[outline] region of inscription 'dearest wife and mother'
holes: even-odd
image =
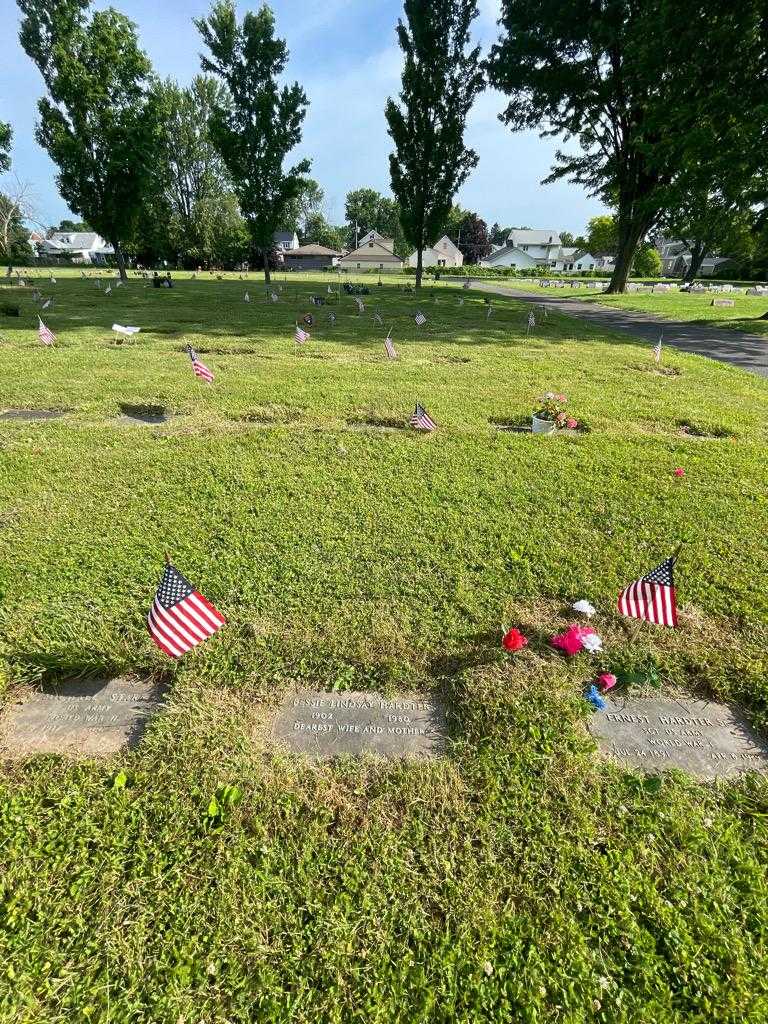
[[[445,708],[432,697],[409,695],[390,700],[375,693],[352,692],[341,694],[303,692],[288,696],[279,710],[273,726],[273,737],[277,743],[293,752],[321,758],[329,758],[340,755],[360,755],[367,752],[386,757],[434,757],[444,752],[447,735]]]

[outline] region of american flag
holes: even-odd
[[[150,635],[159,648],[171,657],[179,657],[204,641],[224,625],[227,621],[207,599],[196,591],[173,565],[167,564],[147,620]]]
[[[373,318],[374,323],[378,325],[382,325],[383,321],[380,313],[377,308],[374,313]]]
[[[270,297],[272,302],[275,303],[279,301],[279,297],[278,296],[275,292],[270,292]]]
[[[244,295],[244,302],[249,303],[250,303],[250,296],[247,290]]]
[[[436,429],[437,425],[432,419],[422,405],[417,402],[414,412],[410,418],[411,425],[417,429],[428,431],[432,431]]]
[[[414,318],[416,324],[421,327],[426,324],[427,320],[426,316],[420,311],[418,311]]]
[[[394,347],[393,343],[391,339],[391,330],[386,338],[384,343],[385,347],[386,353],[389,359],[394,360],[398,358],[397,353]]]
[[[662,348],[663,336],[663,332],[662,330],[658,341],[654,347],[653,351],[656,364],[660,363]]]
[[[111,285],[108,285],[105,291],[105,295],[107,295],[111,294],[112,290]]]
[[[677,557],[673,555],[645,576],[633,582],[620,593],[618,600],[618,609],[621,614],[645,620],[656,624],[673,627],[677,625],[676,593],[672,571]]]
[[[357,298],[355,300],[358,309],[358,313],[361,314],[365,311],[365,307],[364,303],[361,299]]]
[[[310,334],[303,330],[297,323],[294,337],[297,344],[302,344],[310,339]]]
[[[39,322],[38,335],[41,342],[45,345],[54,345],[56,338],[52,331],[45,325],[40,317],[38,317]]]
[[[199,378],[209,383],[213,381],[214,377],[213,373],[200,361],[195,349],[188,345],[187,351],[190,357],[194,374]]]
[[[332,295],[333,293],[333,289],[331,285],[329,284],[327,287],[327,293]]]
[[[42,309],[45,310],[51,307],[53,301],[51,298],[47,298],[42,304]]]
[[[528,317],[527,326],[527,330],[529,331],[536,327],[536,323],[535,316],[533,310],[530,310]]]
[[[486,318],[488,319],[491,317],[493,309],[491,304],[489,303],[487,307],[487,313]]]
[[[328,321],[331,327],[335,326],[336,320],[336,315],[335,313],[331,311],[328,315]]]
[[[463,306],[464,302],[464,298],[460,296],[458,300],[458,304],[459,306]]]

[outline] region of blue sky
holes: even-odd
[[[288,40],[291,57],[287,75],[302,82],[310,100],[302,144],[296,154],[312,159],[312,174],[326,191],[326,215],[333,223],[343,222],[344,198],[348,190],[368,185],[388,193],[388,154],[391,148],[383,113],[385,98],[398,92],[401,59],[394,32],[402,0],[272,0],[279,34]],[[488,91],[477,102],[468,124],[467,141],[479,154],[480,163],[458,195],[458,201],[490,222],[581,232],[589,218],[603,211],[601,205],[577,187],[564,183],[542,187],[539,183],[549,170],[557,143],[551,139],[542,140],[534,133],[512,133],[496,119],[504,104],[503,96]],[[33,185],[41,221],[54,224],[69,213],[54,184],[55,168],[33,138],[37,98],[43,93],[40,74],[18,45],[19,12],[15,0],[0,0],[0,25],[10,30],[3,44],[3,60],[0,64],[0,119],[14,126],[13,172]],[[111,4],[126,13],[138,26],[140,40],[159,75],[187,83],[199,70],[200,41],[191,19],[206,14],[209,0],[114,0]],[[475,23],[475,34],[486,49],[495,38],[500,0],[480,0],[481,16]],[[258,2],[239,3],[241,12]],[[105,2],[95,2],[96,9],[111,6]]]

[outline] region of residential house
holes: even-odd
[[[571,272],[590,271],[595,269],[596,262],[594,257],[585,250],[577,247],[568,247],[562,246],[555,258],[555,264],[554,269],[565,272]]]
[[[683,241],[662,239],[658,246],[662,262],[662,274],[666,277],[684,277],[691,263],[691,252]],[[702,277],[715,277],[720,273],[725,271],[729,264],[733,264],[733,259],[725,256],[707,256],[703,261],[697,276]]]
[[[289,250],[295,249],[299,247],[299,240],[296,231],[276,231],[273,235],[273,241],[275,246],[281,253]]]
[[[394,240],[383,236],[372,230],[363,237],[356,248],[338,260],[338,266],[342,269],[354,271],[376,270],[381,271],[398,271],[402,269],[403,261],[394,253]]]
[[[492,252],[480,262],[481,266],[490,268],[509,267],[532,271],[540,267],[567,272],[575,272],[593,270],[596,264],[595,258],[585,250],[572,247],[563,246],[559,234],[553,230],[512,229],[505,246]]]
[[[41,258],[53,259],[58,258],[70,260],[75,263],[85,263],[104,264],[107,257],[114,257],[114,248],[95,232],[54,232],[51,237],[36,243],[37,252]]]
[[[615,253],[600,251],[594,254],[595,265],[593,269],[611,272],[614,270],[616,257]]]
[[[422,254],[422,267],[462,267],[464,259],[463,254],[446,234],[431,247],[424,250]],[[417,264],[417,252],[413,252],[408,259],[408,265],[414,269]]]
[[[337,251],[318,244],[307,244],[286,250],[283,255],[285,268],[292,270],[310,270],[327,269],[336,266],[338,261],[342,254]]]

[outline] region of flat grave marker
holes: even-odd
[[[587,726],[601,750],[625,764],[648,771],[679,768],[701,779],[731,778],[746,770],[768,771],[768,742],[751,729],[745,718],[735,709],[718,703],[690,698],[607,698],[605,709],[594,713]]]
[[[63,410],[35,409],[9,409],[0,413],[0,420],[38,421],[42,421],[60,418],[65,414]]]
[[[4,711],[0,723],[0,755],[16,759],[37,754],[58,753],[79,756],[103,756],[137,744],[151,715],[162,707],[163,690],[152,682],[126,677],[107,680],[80,680],[32,692]]]
[[[367,753],[386,758],[433,758],[444,754],[448,737],[445,706],[432,696],[410,694],[388,699],[377,693],[356,692],[332,693],[317,691],[302,691],[287,696],[278,711],[272,727],[272,738],[275,744],[291,752],[318,759],[328,759],[342,755],[360,756]]]
[[[735,307],[735,300],[731,299],[713,299],[710,306],[717,307]]]

